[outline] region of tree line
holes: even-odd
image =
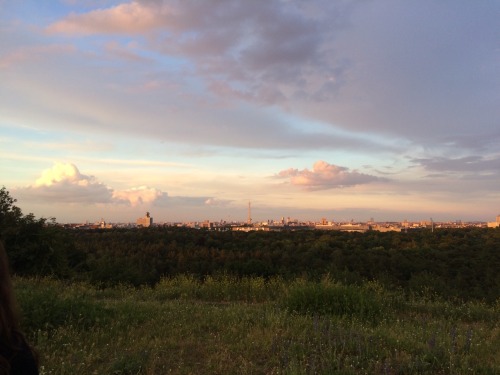
[[[69,279],[86,280],[102,285],[124,283],[134,285],[153,285],[165,277],[188,274],[202,279],[209,275],[228,274],[239,277],[250,276],[292,278],[302,277],[312,280],[319,280],[326,276],[348,284],[359,284],[373,279],[388,288],[402,289],[410,293],[431,293],[447,298],[493,302],[500,298],[500,230],[480,228],[425,230],[405,233],[368,231],[364,233],[313,230],[272,232],[220,232],[188,228],[158,227],[127,229],[70,230],[57,225],[55,220],[37,219],[32,214],[23,215],[6,189],[0,189],[0,233],[8,251],[14,273],[26,276],[51,276]]]

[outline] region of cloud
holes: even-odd
[[[278,178],[289,178],[292,185],[298,186],[308,190],[323,190],[327,189],[348,187],[372,182],[382,180],[378,177],[349,170],[348,168],[330,164],[324,161],[317,161],[313,166],[312,170],[306,169],[301,171],[293,168],[281,171],[275,176]]]
[[[500,10],[499,4],[484,4],[478,7],[466,2],[454,2],[446,1],[441,3],[425,0],[410,4],[404,4],[393,0],[363,2],[349,19],[351,26],[337,41],[335,52],[352,62],[345,77],[348,81],[334,102],[327,106],[311,104],[307,111],[310,116],[349,125],[350,130],[366,130],[371,127],[384,134],[398,134],[419,143],[442,148],[448,139],[460,140],[465,148],[478,148],[477,134],[483,134],[482,140],[488,143],[493,135],[498,143],[498,120],[500,113],[498,104],[500,76],[498,72],[498,38],[500,27],[493,15]]]
[[[150,204],[161,198],[165,198],[167,194],[155,188],[144,186],[136,187],[125,190],[116,190],[100,182],[93,176],[89,176],[81,173],[75,164],[69,163],[56,162],[52,167],[42,172],[41,176],[37,179],[33,185],[16,190],[26,199],[40,199],[47,202],[96,204],[127,204],[132,206],[136,206],[146,204]]]
[[[30,199],[30,198],[48,202],[73,203],[111,203],[113,191],[109,187],[99,182],[92,176],[83,175],[74,164],[57,162],[53,167],[42,172],[41,176],[35,181],[34,185],[16,190],[25,198]]]
[[[139,63],[144,63],[151,62],[151,60],[138,54],[136,50],[137,48],[133,43],[124,46],[116,41],[110,41],[104,45],[104,49],[109,55],[110,60],[113,60],[114,57],[132,62]]]
[[[454,158],[439,157],[427,158],[417,158],[410,160],[430,171],[447,172],[472,172],[476,173],[487,172],[496,172],[497,175],[500,170],[500,157],[495,157],[489,158],[481,156],[464,156],[466,157]]]
[[[345,70],[345,64],[326,53],[338,29],[343,27],[343,20],[350,13],[352,6],[339,2],[334,6],[321,1],[315,1],[310,4],[293,1],[254,2],[245,0],[222,2],[215,0],[199,1],[193,0],[165,2],[149,1],[125,3],[105,9],[99,9],[84,13],[73,13],[48,26],[45,31],[53,34],[86,35],[114,35],[118,34],[147,36],[148,47],[168,56],[178,56],[189,59],[198,75],[206,81],[206,87],[213,90],[214,94],[265,104],[285,103],[288,98],[300,91],[309,98],[324,97],[338,88]]]
[[[161,198],[166,198],[167,194],[155,188],[150,187],[146,186],[142,186],[134,188],[120,191],[113,191],[113,198],[119,201],[123,201],[129,203],[133,206],[152,203]]]
[[[405,5],[393,0],[367,1],[292,0],[260,1],[137,0],[115,5],[91,0],[93,11],[81,11],[91,6],[73,8],[76,12],[62,17],[63,8],[37,19],[37,23],[61,17],[46,29],[53,34],[35,34],[36,27],[26,28],[25,9],[31,8],[33,20],[42,6],[19,7],[17,26],[2,13],[4,38],[0,38],[4,69],[0,69],[3,122],[16,130],[25,124],[46,134],[39,140],[50,138],[50,131],[64,135],[60,142],[77,139],[100,140],[111,134],[114,149],[107,152],[114,158],[138,159],[147,158],[182,160],[187,149],[212,151],[210,173],[216,174],[228,165],[248,166],[270,174],[283,168],[273,166],[277,157],[333,160],[345,167],[331,165],[330,171],[292,169],[282,172],[284,181],[309,190],[350,186],[373,181],[385,165],[395,165],[394,188],[417,189],[464,190],[496,193],[493,181],[498,175],[499,126],[498,21],[499,4],[424,0]],[[203,186],[204,198],[158,197],[153,204],[173,205],[191,201],[193,205],[202,205],[212,196]],[[87,197],[80,190],[81,199],[120,202],[118,191],[105,185]],[[122,193],[123,202],[149,202],[156,192],[147,189]],[[373,177],[351,169],[358,160],[370,160]],[[63,48],[43,49],[59,42],[72,43],[77,53],[69,53]],[[59,183],[61,195],[78,185],[66,180]],[[56,184],[36,188],[43,197],[56,190]],[[142,139],[152,140],[150,149],[129,143]],[[268,159],[259,161],[254,156],[259,152]],[[441,180],[421,177],[442,176]],[[466,186],[465,177],[473,179]],[[393,142],[399,147],[386,147]]]
[[[126,35],[137,39],[133,41],[141,46],[143,55],[154,59],[143,64],[159,72],[180,62],[183,66],[168,76],[181,76],[179,94],[185,94],[194,76],[202,81],[195,84],[208,90],[217,98],[280,106],[297,114],[355,131],[370,131],[374,129],[385,134],[401,134],[413,140],[440,143],[450,135],[449,129],[471,147],[477,147],[477,129],[488,137],[498,126],[498,50],[497,45],[498,23],[495,17],[499,9],[497,4],[440,3],[424,0],[407,5],[392,0],[370,1],[338,1],[318,0],[260,1],[234,0],[229,2],[188,0],[137,0],[86,12],[72,13],[47,26],[48,31],[55,34],[103,35],[104,50],[139,61],[142,57],[134,52],[109,43],[110,37]],[[160,108],[170,100],[161,100]],[[100,53],[93,47],[91,53]],[[81,49],[86,43],[78,43]]]
[[[74,44],[81,50],[81,57],[66,74],[67,65],[58,71],[59,82],[49,82],[54,100],[75,101],[53,109],[58,121],[66,115],[101,129],[112,130],[117,124],[134,132],[135,122],[148,118],[148,133],[187,143],[209,143],[213,145],[252,147],[258,139],[268,139],[269,147],[286,143],[287,147],[301,148],[298,135],[265,113],[257,120],[263,129],[248,135],[248,129],[256,129],[259,124],[248,126],[245,122],[246,114],[233,116],[238,120],[217,112],[217,106],[226,106],[235,112],[245,111],[244,106],[230,108],[235,103],[250,104],[251,111],[259,111],[264,106],[273,106],[299,118],[323,123],[334,129],[343,129],[352,134],[379,133],[388,138],[410,140],[418,145],[425,143],[443,147],[451,138],[465,148],[484,147],[484,139],[499,141],[497,127],[498,110],[497,69],[498,51],[494,36],[498,33],[491,6],[437,5],[426,0],[407,6],[388,0],[369,2],[312,0],[307,2],[296,0],[267,2],[236,0],[230,2],[189,0],[177,1],[143,0],[66,15],[46,28],[55,34],[104,36],[92,40],[92,48],[83,40]],[[32,94],[37,80],[30,77],[27,89],[19,95],[25,103]],[[78,84],[78,91],[67,98],[66,93],[75,87],[74,77],[94,77]],[[341,143],[321,134],[309,143]],[[88,67],[101,65],[113,66],[104,73]],[[134,75],[126,75],[127,68],[134,70]],[[32,108],[41,104],[35,99]],[[162,120],[172,118],[171,125]],[[72,109],[63,115],[64,108]]]
[[[228,200],[220,199],[212,197],[207,199],[206,199],[204,203],[207,206],[226,206],[232,201]]]
[[[311,99],[330,77],[335,77],[337,82],[343,81],[340,77],[344,72],[339,61],[327,52],[329,43],[335,40],[335,33],[340,27],[336,19],[349,16],[347,8],[334,8],[323,2],[314,2],[315,6],[324,5],[330,12],[327,18],[324,13],[312,12],[304,2],[251,2],[244,0],[230,3],[187,1],[177,3],[175,14],[175,29],[169,28],[172,33],[159,38],[157,42],[163,52],[170,55],[182,55],[194,62],[198,73],[207,81],[216,94],[224,94],[228,97],[269,105],[287,103],[290,97],[298,90]]]
[[[99,9],[91,11],[87,13],[79,14],[73,13],[63,19],[48,26],[45,30],[49,33],[57,33],[87,35],[107,33],[116,34],[134,34],[144,32],[160,26],[162,22],[162,12],[157,12],[157,9],[143,5],[137,2],[133,1],[134,2],[121,4],[107,9]]]
[[[194,197],[182,196],[171,196],[157,188],[146,186],[140,186],[122,190],[117,190],[100,182],[93,176],[82,174],[76,165],[70,163],[56,162],[51,168],[44,170],[34,184],[27,187],[15,189],[15,194],[25,200],[36,200],[51,203],[74,203],[91,205],[96,204],[104,204],[118,206],[126,206],[137,207],[141,206],[178,207],[188,206],[195,207],[225,207],[232,201],[205,196]]]
[[[0,69],[15,66],[25,62],[38,63],[42,59],[48,56],[59,55],[67,55],[75,52],[76,48],[71,45],[49,44],[50,45],[30,46],[24,46],[16,48],[12,51],[1,57],[0,58]]]
[[[66,182],[76,184],[82,186],[88,186],[94,183],[92,176],[82,175],[76,166],[70,163],[66,163],[56,162],[54,166],[51,168],[43,171],[41,177],[37,179],[35,183],[35,187],[46,186],[51,186],[61,182]]]

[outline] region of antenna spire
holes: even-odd
[[[247,224],[252,224],[251,211],[251,203],[249,200],[248,205],[248,211]]]

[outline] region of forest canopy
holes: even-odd
[[[371,279],[389,288],[403,289],[409,293],[431,293],[450,299],[496,301],[500,296],[500,230],[483,228],[424,230],[405,233],[368,231],[364,233],[351,233],[336,231],[317,231],[311,230],[275,232],[219,232],[189,228],[159,227],[124,229],[73,230],[57,225],[56,220],[38,219],[32,214],[24,215],[4,186],[0,191],[0,234],[9,254],[12,270],[15,274],[31,276],[51,276],[59,278],[89,281],[98,284],[154,285],[163,278],[186,274],[199,278],[224,274],[239,277],[250,276],[292,278],[302,277],[311,280],[319,280],[325,276],[349,284],[360,284]]]

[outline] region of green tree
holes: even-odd
[[[37,219],[33,214],[23,215],[22,210],[14,204],[18,201],[12,197],[4,185],[0,190],[0,236],[6,247],[12,269],[16,273],[26,275],[49,275],[66,276],[69,272],[67,261],[66,249],[71,245],[68,241],[62,229],[57,226],[54,219],[48,220],[44,218]]]
[[[20,208],[13,204],[18,201],[11,197],[9,193],[4,186],[0,190],[0,234],[2,238],[8,235],[12,230],[16,228],[18,224],[22,219],[22,212]]]

